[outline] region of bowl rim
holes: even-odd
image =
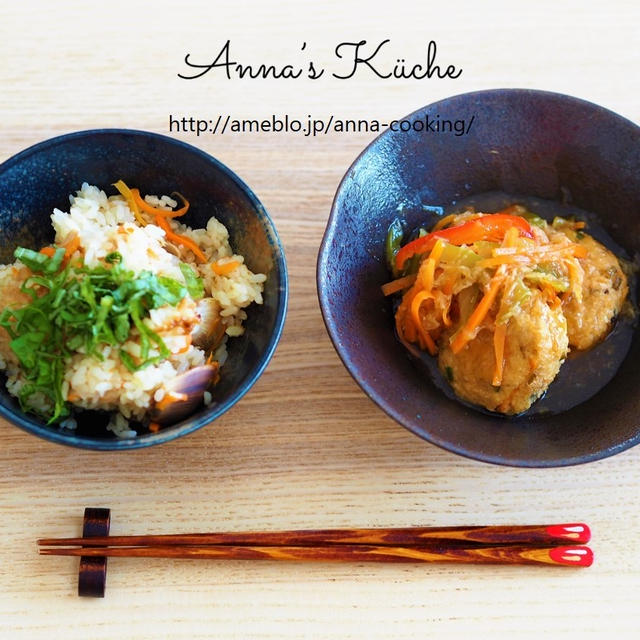
[[[358,375],[359,368],[353,363],[350,353],[343,349],[336,325],[332,318],[331,305],[323,282],[329,259],[329,246],[335,235],[337,224],[337,207],[344,185],[365,154],[382,139],[393,133],[389,128],[375,137],[361,150],[345,172],[339,183],[333,198],[330,213],[318,252],[316,266],[316,285],[318,301],[325,326],[335,350],[343,364],[351,376],[368,398],[393,420],[420,439],[449,452],[477,462],[487,463],[499,466],[522,468],[553,468],[580,465],[610,457],[640,444],[640,431],[635,435],[615,445],[591,454],[578,455],[548,460],[540,460],[528,461],[522,458],[502,456],[475,451],[470,451],[463,446],[437,437],[409,422],[383,397],[374,389],[368,380]],[[631,120],[607,108],[593,102],[567,94],[545,90],[526,88],[512,88],[504,87],[457,93],[422,106],[399,119],[410,119],[417,114],[437,107],[443,103],[462,98],[487,97],[508,94],[528,95],[579,104],[625,122],[636,129],[640,129],[638,125]]]
[[[137,129],[115,128],[97,128],[65,133],[36,143],[19,152],[0,163],[0,175],[12,166],[37,153],[76,139],[100,136],[129,135],[142,138],[153,138],[164,144],[172,145],[199,156],[231,180],[248,198],[262,222],[271,233],[270,243],[274,249],[274,262],[279,273],[277,287],[279,298],[274,328],[266,348],[255,365],[249,372],[237,389],[223,402],[215,403],[195,417],[189,417],[175,426],[159,432],[139,435],[133,438],[117,438],[101,440],[74,435],[73,431],[54,431],[30,420],[24,415],[15,413],[0,404],[0,416],[21,429],[48,441],[76,448],[100,451],[117,451],[137,449],[165,443],[191,433],[211,423],[234,406],[253,386],[264,371],[273,356],[282,334],[287,313],[289,294],[289,278],[284,248],[274,223],[265,208],[249,186],[232,170],[213,156],[193,145],[162,134]]]

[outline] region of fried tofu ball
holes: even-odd
[[[439,355],[439,367],[452,386],[457,395],[471,403],[480,405],[490,410],[508,414],[518,414],[528,409],[534,401],[542,395],[556,376],[568,350],[567,326],[561,308],[552,309],[538,291],[532,291],[531,295],[511,317],[507,327],[505,347],[505,363],[501,387],[494,387],[492,383],[495,361],[492,329],[484,328],[457,354],[452,353],[447,336],[441,341]]]
[[[580,260],[584,273],[581,303],[573,294],[564,300],[563,309],[567,322],[570,346],[580,350],[589,349],[603,339],[609,332],[613,322],[621,310],[628,293],[628,282],[617,258],[612,252],[588,235],[583,234],[576,238],[574,232],[568,232],[569,237],[587,249],[587,256]]]

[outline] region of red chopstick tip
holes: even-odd
[[[592,565],[593,561],[593,552],[589,547],[583,546],[567,547],[559,547],[549,550],[549,556],[555,563],[567,566],[573,566],[588,567]]]
[[[565,524],[551,525],[547,527],[547,533],[552,536],[558,538],[563,538],[577,544],[584,544],[589,542],[591,538],[591,532],[587,524],[581,523],[571,523]]]

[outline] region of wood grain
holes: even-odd
[[[315,260],[335,191],[343,174],[374,134],[333,135],[315,139],[271,134],[208,137],[173,133],[229,165],[251,186],[273,218],[284,243],[291,278],[290,307],[283,337],[272,362],[250,393],[212,425],[178,441],[150,449],[109,455],[51,445],[0,421],[0,637],[13,639],[88,638],[95,639],[314,638],[517,637],[541,637],[635,637],[640,620],[636,589],[640,581],[640,447],[586,466],[535,470],[496,467],[457,457],[422,441],[393,422],[366,397],[344,369],[328,338],[319,312],[315,286]],[[589,6],[545,1],[507,7],[497,0],[439,5],[395,2],[391,8],[364,2],[270,3],[155,2],[152,8],[135,0],[93,4],[76,1],[3,3],[0,7],[0,161],[45,138],[74,130],[110,126],[140,128],[167,134],[168,114],[232,113],[249,117],[278,113],[397,117],[448,95],[489,87],[522,86],[559,91],[592,100],[639,123],[638,82],[638,4],[629,0]],[[85,505],[112,508],[112,533],[397,526],[444,526],[565,521],[588,521],[598,562],[586,571],[521,566],[399,565],[385,564],[191,563],[159,559],[119,560],[110,570],[106,600],[81,599],[76,596],[77,559],[39,557],[34,541],[40,536],[79,536]],[[459,81],[380,81],[365,75],[348,81],[285,84],[179,81],[175,76],[187,50],[205,57],[228,36],[244,60],[285,59],[303,43],[326,63],[341,40],[390,38],[407,57],[417,58],[426,39],[437,39],[443,56],[465,68]]]

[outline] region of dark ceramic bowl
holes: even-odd
[[[54,240],[49,217],[54,207],[68,210],[70,194],[78,190],[84,181],[98,186],[110,194],[117,193],[110,185],[120,178],[148,193],[170,193],[177,188],[189,198],[191,206],[183,221],[191,227],[203,227],[211,215],[215,215],[229,230],[232,248],[244,257],[251,270],[267,274],[263,305],[253,305],[248,311],[245,334],[228,342],[229,357],[222,369],[213,404],[188,418],[157,433],[142,433],[134,439],[117,439],[104,429],[106,418],[94,412],[81,415],[75,432],[46,426],[43,422],[22,412],[14,398],[8,394],[2,381],[0,395],[0,415],[22,429],[54,442],[90,449],[109,450],[133,449],[166,442],[205,426],[232,407],[254,384],[270,360],[280,336],[286,312],[288,289],[284,254],[273,223],[257,198],[242,180],[216,159],[194,147],[165,136],[139,131],[106,129],[73,133],[48,140],[27,149],[0,165],[0,263],[13,262],[13,249],[20,244],[31,247],[39,247]]]
[[[412,122],[452,120],[464,120],[468,131],[461,135],[452,132],[388,131],[377,138],[349,168],[337,191],[319,256],[317,275],[320,302],[327,329],[344,364],[368,396],[390,416],[423,439],[450,451],[485,462],[526,467],[549,467],[582,463],[610,456],[640,442],[640,344],[635,334],[627,355],[611,382],[588,400],[562,413],[511,419],[485,414],[445,396],[411,360],[394,335],[391,303],[382,297],[379,286],[390,279],[384,260],[384,241],[387,227],[401,208],[403,217],[417,226],[425,217],[424,205],[450,205],[469,195],[496,191],[560,201],[570,193],[574,205],[595,214],[612,238],[632,256],[640,251],[640,127],[599,106],[564,95],[529,90],[505,89],[458,95],[421,109],[405,119]]]

